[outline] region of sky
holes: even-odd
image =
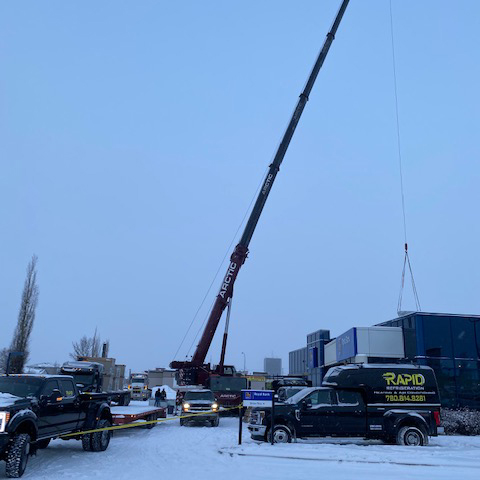
[[[110,355],[134,371],[166,366],[191,354],[227,266],[225,262],[242,232],[241,223],[270,162],[341,1],[337,0],[291,2],[283,0],[229,2],[219,1],[36,1],[0,2],[0,297],[1,347],[8,346],[14,331],[27,264],[34,253],[38,256],[39,301],[31,343],[30,363],[67,361],[73,342],[96,331],[110,342]],[[225,363],[262,371],[264,356],[280,356],[287,374],[289,351],[305,346],[307,333],[327,327],[335,337],[353,326],[368,326],[396,317],[404,244],[393,74],[389,0],[351,0],[276,180],[252,240],[249,256],[236,281]],[[409,251],[422,311],[480,314],[479,202],[480,61],[478,23],[480,4],[477,0],[392,0],[400,134]],[[223,317],[206,361],[219,362]],[[176,352],[212,281],[212,287],[181,348]],[[404,293],[403,310],[415,308],[409,284]]]

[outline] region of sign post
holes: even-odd
[[[274,401],[274,394],[273,390],[242,390],[242,402],[244,407],[272,407],[272,427],[273,425]],[[240,419],[239,430],[239,444],[241,444],[241,434],[242,426],[241,413],[239,412]],[[273,434],[272,436],[272,444],[273,442]]]
[[[271,445],[274,445],[274,437],[275,419],[275,396],[276,395],[272,394],[271,407]]]
[[[238,444],[241,445],[242,443],[242,404],[240,404],[239,407],[238,415],[239,417],[239,431]]]

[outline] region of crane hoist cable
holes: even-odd
[[[408,252],[407,230],[405,200],[403,176],[401,145],[400,129],[398,101],[396,67],[395,48],[393,23],[392,0],[390,0],[390,21],[392,58],[393,72],[394,88],[395,106],[396,120],[397,140],[398,158],[400,178],[401,199],[403,218],[404,242],[404,258],[400,289],[397,306],[397,313],[400,315],[402,311],[402,303],[405,280],[406,267],[408,266],[408,268],[410,275],[413,293],[417,311],[421,311],[421,308]]]

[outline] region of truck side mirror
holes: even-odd
[[[312,407],[312,403],[311,399],[306,399],[301,402],[302,409],[305,410],[310,409]]]
[[[62,393],[58,389],[54,389],[48,399],[48,403],[53,404],[61,402],[63,399]]]

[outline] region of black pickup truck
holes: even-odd
[[[0,459],[6,460],[6,476],[12,478],[17,478],[23,475],[30,455],[43,448],[47,447],[51,439],[73,433],[111,426],[112,418],[109,405],[101,395],[79,393],[72,377],[61,375],[0,375]],[[68,437],[82,441],[83,449],[87,451],[104,451],[108,447],[110,439],[110,431],[103,431],[83,435],[79,434]]]
[[[437,436],[440,423],[440,403],[437,384],[433,370],[429,367],[408,365],[394,365],[364,364],[334,367],[329,370],[323,380],[322,387],[305,388],[281,404],[275,405],[273,437],[275,442],[286,443],[298,437],[359,437],[369,439],[380,439],[387,443],[396,443],[400,445],[426,445],[430,436]],[[253,408],[248,426],[252,439],[263,441],[271,440],[271,408]]]

